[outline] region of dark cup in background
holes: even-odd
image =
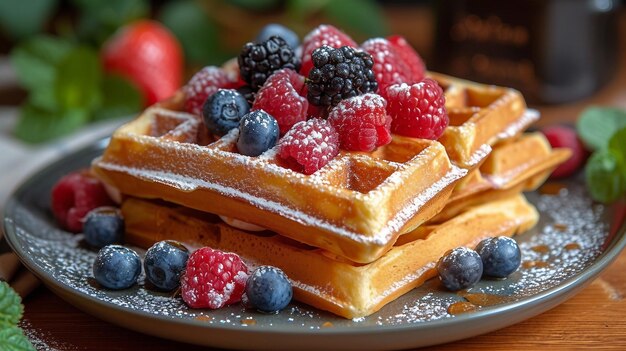
[[[617,8],[621,4],[616,0],[520,0],[512,1],[490,0],[442,0],[433,2],[436,24],[433,58],[429,63],[429,69],[480,82],[512,87],[522,91],[529,103],[542,104],[558,104],[580,99],[589,95],[602,86],[615,71],[618,48],[616,21]]]

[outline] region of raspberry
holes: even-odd
[[[387,99],[387,111],[392,118],[391,129],[394,133],[411,137],[431,139],[434,140],[439,138],[448,124],[449,120],[445,106],[445,99],[442,88],[433,79],[427,78],[418,83],[410,85],[403,83],[389,86],[386,91]]]
[[[286,161],[290,168],[305,174],[311,174],[321,168],[337,155],[339,151],[339,135],[333,126],[326,120],[314,118],[307,121],[300,122],[294,125],[285,136],[281,140],[279,146],[279,156]]]
[[[237,254],[213,250],[207,246],[196,251],[189,257],[186,269],[181,279],[181,295],[186,304],[192,308],[207,308],[216,309],[240,301],[245,288],[248,275],[247,267]]]
[[[542,132],[546,137],[553,148],[569,148],[572,152],[572,156],[553,171],[551,177],[556,178],[566,177],[574,173],[584,162],[587,156],[587,152],[584,147],[573,128],[562,125],[555,125],[544,128]]]
[[[309,73],[307,84],[307,98],[311,104],[321,106],[336,106],[341,100],[365,93],[376,92],[379,88],[372,69],[373,59],[368,53],[346,46],[337,49],[327,46],[322,46],[314,51],[312,55],[314,67]]]
[[[280,128],[280,133],[284,134],[297,122],[306,120],[309,103],[306,98],[302,97],[299,93],[303,90],[304,84],[304,78],[294,71],[289,69],[282,69],[270,76],[265,83],[257,93],[256,98],[252,106],[251,110],[263,110],[275,118]]]
[[[185,110],[190,113],[200,116],[202,116],[202,106],[207,98],[221,88],[230,88],[237,84],[236,83],[235,78],[230,76],[223,69],[213,66],[206,66],[195,74],[183,88],[185,95]]]
[[[410,79],[411,80],[405,83],[415,83],[424,79],[426,70],[425,65],[422,59],[419,55],[401,35],[394,35],[387,37],[388,42],[396,49],[396,52],[411,72]]]
[[[371,151],[377,147],[387,144],[391,141],[390,127],[391,119],[387,114],[385,110],[386,103],[385,99],[376,94],[369,93],[341,101],[338,105],[331,110],[329,114],[328,120],[339,133],[340,143],[341,148],[349,150],[362,151]]]
[[[331,25],[320,25],[305,36],[302,46],[302,67],[299,73],[304,76],[308,76],[310,71],[313,67],[313,64],[311,56],[314,50],[324,45],[325,45],[335,48],[339,48],[343,46],[357,47],[357,45],[348,35]]]
[[[239,68],[241,77],[251,86],[253,90],[257,91],[274,72],[283,68],[287,68],[298,71],[300,67],[300,61],[292,49],[283,38],[277,36],[273,36],[261,43],[255,44],[250,42],[244,45],[238,59]]]
[[[372,69],[378,82],[381,95],[384,96],[386,87],[393,84],[400,83],[412,83],[412,74],[411,69],[404,61],[393,45],[385,39],[379,38],[375,38],[365,41],[360,47],[371,55],[374,61]]]
[[[59,180],[52,189],[51,198],[52,211],[56,219],[62,228],[66,229],[73,232],[78,232],[82,231],[84,217],[92,210],[98,207],[113,205],[113,201],[109,198],[103,185],[100,180],[96,178],[86,170],[82,170],[68,174]]]

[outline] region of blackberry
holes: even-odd
[[[338,49],[325,45],[312,52],[312,59],[314,66],[309,73],[307,83],[308,89],[307,98],[311,104],[319,106],[336,106],[341,100],[367,93],[377,92],[378,86],[373,69],[373,60],[371,55],[348,46],[344,46]]]
[[[250,42],[245,44],[238,58],[238,62],[241,76],[252,88],[255,92],[259,89],[270,75],[281,68],[289,68],[295,71],[299,70],[300,63],[292,48],[287,43],[284,39],[278,36],[273,36],[261,43],[255,44]]]
[[[252,87],[248,85],[244,85],[236,89],[241,95],[243,95],[246,100],[249,104],[251,106],[252,106],[255,100],[256,95],[256,91],[252,89]]]

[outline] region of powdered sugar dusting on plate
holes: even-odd
[[[266,315],[247,309],[240,304],[231,305],[218,310],[199,309],[195,310],[188,308],[179,296],[149,289],[144,283],[144,275],[140,276],[138,284],[127,290],[115,291],[103,289],[97,285],[91,271],[96,252],[83,244],[81,235],[73,235],[57,229],[44,205],[39,202],[31,205],[17,204],[6,221],[7,228],[14,228],[18,248],[36,269],[42,271],[55,285],[82,297],[94,300],[125,311],[145,313],[149,316],[170,318],[174,320],[240,328],[272,328],[276,326],[298,330],[317,330],[330,324],[335,328],[358,328],[362,326],[388,326],[427,323],[434,320],[456,317],[447,313],[448,306],[453,302],[462,300],[461,296],[447,291],[434,279],[402,296],[371,316],[354,320],[346,320],[299,303],[294,303],[278,314]],[[541,221],[536,228],[517,237],[522,249],[523,266],[509,278],[501,281],[483,280],[469,291],[474,292],[501,295],[520,301],[560,284],[591,266],[603,251],[603,246],[608,237],[608,218],[612,215],[609,208],[594,204],[588,197],[582,183],[572,182],[567,190],[555,195],[529,194],[529,198],[542,214]],[[247,319],[254,319],[254,324],[241,322]],[[134,248],[143,257],[143,250]]]

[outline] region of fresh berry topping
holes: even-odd
[[[395,47],[397,53],[401,59],[409,68],[411,72],[410,76],[411,80],[406,83],[415,83],[424,79],[426,70],[425,65],[422,59],[419,55],[403,37],[399,35],[393,35],[386,38],[390,44]]]
[[[141,271],[141,262],[140,258],[136,252],[128,248],[118,245],[108,245],[99,250],[93,265],[93,271],[94,277],[98,283],[106,288],[118,290],[128,288],[136,283]]]
[[[293,294],[291,283],[283,271],[278,268],[270,266],[260,266],[251,274],[247,281],[245,288],[246,296],[248,300],[248,304],[259,311],[269,313],[278,312],[287,306],[291,301]]]
[[[436,81],[427,78],[413,85],[401,84],[390,85],[386,90],[387,102],[387,111],[392,118],[391,131],[397,134],[406,136],[436,140],[440,137],[450,121],[449,120],[445,106],[445,99],[443,91]]]
[[[310,71],[314,66],[311,57],[312,53],[318,48],[325,45],[335,48],[339,48],[344,46],[357,47],[357,45],[348,35],[331,25],[320,25],[304,37],[302,48],[302,68],[300,72],[303,76],[308,76]]]
[[[250,107],[244,96],[235,90],[231,89],[220,89],[208,97],[203,106],[202,112],[205,124],[210,132],[216,135],[221,136],[225,134],[232,129],[237,127],[242,116],[249,112]]]
[[[80,232],[83,227],[83,220],[88,212],[98,207],[113,205],[112,201],[108,196],[104,187],[100,180],[91,175],[88,171],[78,171],[67,175],[60,179],[55,185],[52,190],[51,197],[52,210],[55,217],[61,227],[73,232]]]
[[[320,106],[335,106],[342,100],[363,94],[378,91],[378,85],[372,70],[373,62],[371,55],[365,52],[346,46],[336,49],[329,46],[322,46],[314,51],[312,55],[314,67],[309,73],[307,84],[307,97],[310,103]]]
[[[216,309],[240,301],[245,288],[248,272],[247,267],[237,254],[214,250],[208,247],[204,247],[192,253],[188,260],[185,272],[181,279],[181,294],[183,299],[188,306],[194,308],[207,308]]]
[[[235,84],[233,78],[220,68],[213,66],[206,66],[195,74],[183,88],[185,95],[185,110],[190,113],[200,116],[202,115],[202,107],[207,98],[216,92],[219,88],[229,88]]]
[[[122,241],[125,229],[124,224],[124,220],[120,210],[114,207],[104,206],[106,207],[99,207],[89,212],[84,219],[83,230],[85,241],[90,245],[96,248],[101,248],[107,245],[118,243]]]
[[[483,271],[483,267],[481,258],[476,251],[464,247],[460,247],[449,251],[439,260],[436,266],[440,280],[446,288],[452,291],[457,291],[471,287],[477,283],[481,278]]]
[[[239,135],[236,143],[239,153],[249,156],[257,156],[261,154],[276,145],[279,135],[279,127],[277,121],[269,114],[262,110],[256,110],[244,115],[241,120],[239,126]]]
[[[261,43],[267,40],[273,36],[277,36],[282,37],[285,41],[292,49],[294,53],[300,44],[300,41],[298,35],[290,29],[280,24],[273,23],[267,25],[262,28],[255,39],[255,43]]]
[[[180,278],[182,273],[185,269],[189,256],[189,250],[179,242],[167,240],[158,242],[149,248],[146,252],[144,260],[144,270],[148,281],[161,290],[170,291],[178,287],[180,283]]]
[[[387,144],[391,141],[390,126],[391,120],[385,111],[386,102],[381,96],[370,93],[343,100],[329,112],[328,120],[339,134],[340,144],[341,148],[348,150],[361,151],[372,151],[377,147]]]
[[[238,58],[240,73],[241,77],[256,91],[265,83],[266,79],[276,71],[283,68],[288,68],[297,71],[299,70],[300,63],[294,52],[284,39],[280,37],[274,36],[263,42],[258,44],[248,43],[244,46]]]
[[[279,144],[279,154],[282,159],[285,160],[289,167],[305,174],[311,174],[324,166],[338,154],[339,150],[339,135],[332,125],[326,120],[315,118],[295,124],[292,128],[281,140]]]
[[[559,178],[566,177],[572,174],[582,166],[587,156],[587,152],[584,147],[573,128],[563,125],[557,125],[544,128],[542,132],[546,137],[553,148],[569,148],[573,155],[566,161],[556,168],[550,176],[554,178]]]
[[[270,76],[256,94],[256,98],[252,106],[252,110],[263,110],[275,118],[280,128],[280,133],[284,134],[297,122],[306,120],[308,107],[309,104],[306,98],[302,97],[299,92],[303,90],[304,84],[304,78],[294,71],[289,69],[282,69]]]
[[[140,88],[144,97],[145,105],[149,105],[172,96],[181,85],[184,72],[184,60],[182,47],[174,35],[162,24],[156,21],[140,20],[123,27],[118,31],[102,46],[101,59],[106,72],[113,72],[128,78]]]
[[[372,68],[379,86],[380,93],[384,96],[386,87],[393,84],[406,83],[412,82],[412,73],[410,68],[403,60],[393,45],[385,39],[381,38],[376,38],[365,41],[361,46],[361,49],[369,53],[373,57],[374,64]]]
[[[481,257],[483,268],[483,275],[496,278],[505,278],[517,270],[521,263],[521,252],[517,243],[514,239],[503,236],[483,239],[476,247],[476,251]]]

